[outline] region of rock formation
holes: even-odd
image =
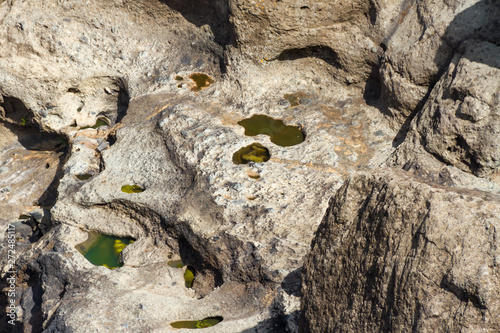
[[[10,331],[53,332],[162,332],[172,330],[170,323],[214,317],[224,319],[206,332],[295,332],[436,330],[440,328],[498,330],[498,271],[496,256],[500,183],[499,128],[500,81],[498,20],[500,9],[495,1],[383,1],[199,0],[15,1],[0,1],[0,224],[5,231],[0,237],[3,286],[2,307],[15,299],[15,325],[6,324]],[[113,270],[92,264],[76,249],[91,232],[136,240],[121,251],[122,266]],[[293,146],[276,145],[268,135],[247,136],[239,121],[263,114],[275,119],[303,132],[306,140]],[[233,153],[251,145],[268,149],[269,161],[234,164]],[[16,270],[15,297],[9,296],[8,229],[15,228]],[[195,270],[192,288],[186,287],[183,276],[187,266]],[[183,268],[168,266],[170,260],[183,260]]]

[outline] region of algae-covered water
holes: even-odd
[[[252,117],[240,121],[237,123],[245,128],[245,135],[252,136],[263,134],[270,136],[271,141],[275,144],[284,147],[298,144],[304,141],[305,137],[303,132],[296,126],[291,126],[285,125],[283,121],[278,119],[274,119],[265,115],[253,115]]]
[[[76,245],[76,249],[88,260],[93,264],[97,266],[104,266],[110,269],[113,269],[122,266],[119,259],[120,258],[120,254],[125,247],[134,241],[133,239],[104,235],[96,233],[90,233],[88,239],[84,242]]]
[[[190,321],[180,321],[172,322],[170,325],[175,328],[197,329],[211,327],[221,322],[223,318],[219,316],[217,317],[209,317],[201,320],[195,321],[196,320]]]
[[[268,161],[270,157],[270,154],[267,148],[259,143],[256,142],[252,144],[245,147],[240,148],[238,151],[233,154],[233,163],[238,164],[246,164],[252,162],[256,163],[260,163]]]

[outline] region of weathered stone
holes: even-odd
[[[463,42],[469,39],[477,39],[499,44],[500,36],[498,25],[498,18],[500,14],[500,5],[497,1],[479,0],[462,1],[454,0],[400,2],[401,8],[399,15],[391,19],[392,23],[384,42],[387,49],[382,60],[381,73],[384,97],[389,104],[389,113],[402,123],[414,110],[422,107],[427,94],[446,69],[454,54]]]
[[[430,111],[426,111],[407,128],[398,126],[438,79],[453,54],[473,51],[458,48],[464,39],[477,38],[495,43],[495,3],[479,2],[475,11],[462,10],[473,3],[444,2],[364,1],[336,2],[320,1],[160,0],[87,2],[83,1],[0,1],[0,135],[0,189],[10,189],[0,196],[1,223],[3,227],[35,209],[43,209],[44,216],[30,241],[18,242],[19,286],[16,305],[23,331],[84,332],[117,330],[164,332],[171,321],[223,315],[224,320],[209,332],[298,331],[301,265],[331,197],[349,175],[376,169],[383,163],[401,166],[423,181],[450,187],[496,191],[494,136],[480,142],[474,149],[490,149],[479,157],[484,178],[478,178],[461,166],[464,156],[447,157],[457,166],[443,164],[442,147],[420,141],[424,136],[434,142],[454,131],[440,125],[422,127]],[[495,123],[496,93],[484,83],[468,83],[461,72],[452,76],[465,82],[442,88],[457,91],[461,104],[458,115],[474,124]],[[87,231],[136,239],[121,252],[122,267],[112,270],[91,265],[74,247],[86,239]],[[255,114],[267,115],[304,131],[305,141],[290,147],[277,146],[265,135],[247,137],[238,122]],[[272,158],[263,163],[233,164],[234,151],[257,141],[268,149]],[[398,138],[379,109],[381,89],[378,64],[383,55],[382,80]],[[192,289],[184,287],[183,270],[167,266],[170,259],[181,259],[196,271]],[[6,267],[6,232],[0,235],[0,263]],[[470,72],[477,70],[461,60],[456,67]],[[470,23],[478,12],[482,19]],[[122,191],[124,186],[142,191]]]
[[[332,199],[305,263],[304,270],[301,332],[368,331],[399,332],[416,330],[420,332],[452,331],[463,330],[470,332],[485,331],[490,332],[499,331],[500,292],[497,287],[500,282],[500,272],[498,266],[498,232],[500,224],[500,197],[479,191],[457,190],[423,183],[402,170],[386,169],[370,175],[360,174],[348,180]]]
[[[469,41],[463,44],[463,53],[455,55],[447,71],[436,85],[423,109],[415,118],[405,141],[397,150],[392,160],[397,164],[404,164],[414,157],[416,150],[413,142],[417,142],[423,146],[425,150],[437,158],[462,170],[480,177],[488,178],[499,183],[498,172],[500,165],[500,63],[498,56],[500,47],[487,42]]]

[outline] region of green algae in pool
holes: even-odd
[[[76,245],[76,249],[88,260],[93,264],[97,266],[103,266],[107,268],[112,269],[122,266],[119,259],[121,253],[126,246],[134,242],[134,240],[130,238],[117,237],[99,234],[97,233],[90,233],[88,239],[84,242]]]
[[[184,271],[185,286],[188,288],[192,288],[195,276],[195,270],[193,267],[189,266],[187,266],[185,272]]]
[[[209,317],[202,320],[194,321],[180,321],[172,322],[170,325],[175,328],[197,329],[200,329],[214,326],[219,323],[223,320],[223,317],[218,316],[216,317]]]
[[[260,134],[265,134],[270,136],[271,141],[277,145],[284,147],[299,144],[305,140],[304,133],[296,126],[286,126],[282,120],[274,119],[265,115],[253,115],[252,117],[240,121],[237,123],[245,128],[245,135],[250,136],[254,136]]]
[[[193,73],[188,77],[192,80],[197,84],[190,90],[198,92],[203,88],[210,86],[214,81],[211,77],[206,74],[202,73]]]
[[[121,187],[121,191],[127,193],[140,193],[146,190],[137,185],[124,185]]]
[[[176,77],[175,75],[175,80],[178,81],[182,81],[183,79],[183,77],[178,75]]]
[[[184,267],[185,264],[184,263],[182,260],[171,260],[166,264],[169,266],[175,268],[180,268]]]
[[[260,163],[265,162],[269,160],[270,156],[268,149],[264,146],[257,142],[247,146],[243,147],[233,154],[233,163],[238,164],[246,164],[251,162]]]

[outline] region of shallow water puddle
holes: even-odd
[[[197,329],[206,328],[214,326],[221,322],[223,319],[223,317],[218,316],[216,317],[209,317],[201,320],[195,321],[180,321],[172,322],[170,325],[175,328]]]
[[[121,187],[121,191],[127,193],[140,193],[144,191],[145,189],[137,185],[124,185]]]
[[[283,121],[278,119],[274,119],[266,115],[253,115],[252,117],[240,121],[237,123],[245,128],[245,135],[252,136],[263,134],[270,136],[271,141],[277,145],[284,147],[298,144],[304,141],[305,137],[303,132],[296,126],[291,126],[285,125]]]
[[[205,88],[211,85],[214,81],[211,77],[206,74],[202,73],[193,73],[188,77],[195,82],[195,86],[192,87],[191,90],[197,92],[201,90],[203,88]]]
[[[86,241],[75,246],[78,251],[88,260],[93,264],[97,266],[104,266],[110,269],[113,269],[122,266],[119,259],[121,253],[126,246],[134,242],[134,240],[130,238],[117,237],[99,234],[97,233],[91,232],[88,239]]]
[[[110,120],[105,117],[99,117],[96,121],[96,122],[93,126],[89,126],[81,127],[80,130],[87,129],[89,128],[96,129],[103,126],[110,126]]]
[[[248,146],[240,148],[238,151],[233,154],[233,163],[238,164],[246,164],[252,162],[256,163],[260,163],[265,162],[269,160],[270,156],[268,149],[264,146],[257,142]]]
[[[90,179],[93,175],[91,174],[78,174],[80,175],[76,175],[76,178],[80,180],[86,180]]]
[[[184,262],[181,260],[171,260],[166,264],[169,266],[175,268],[181,268],[185,266]]]

